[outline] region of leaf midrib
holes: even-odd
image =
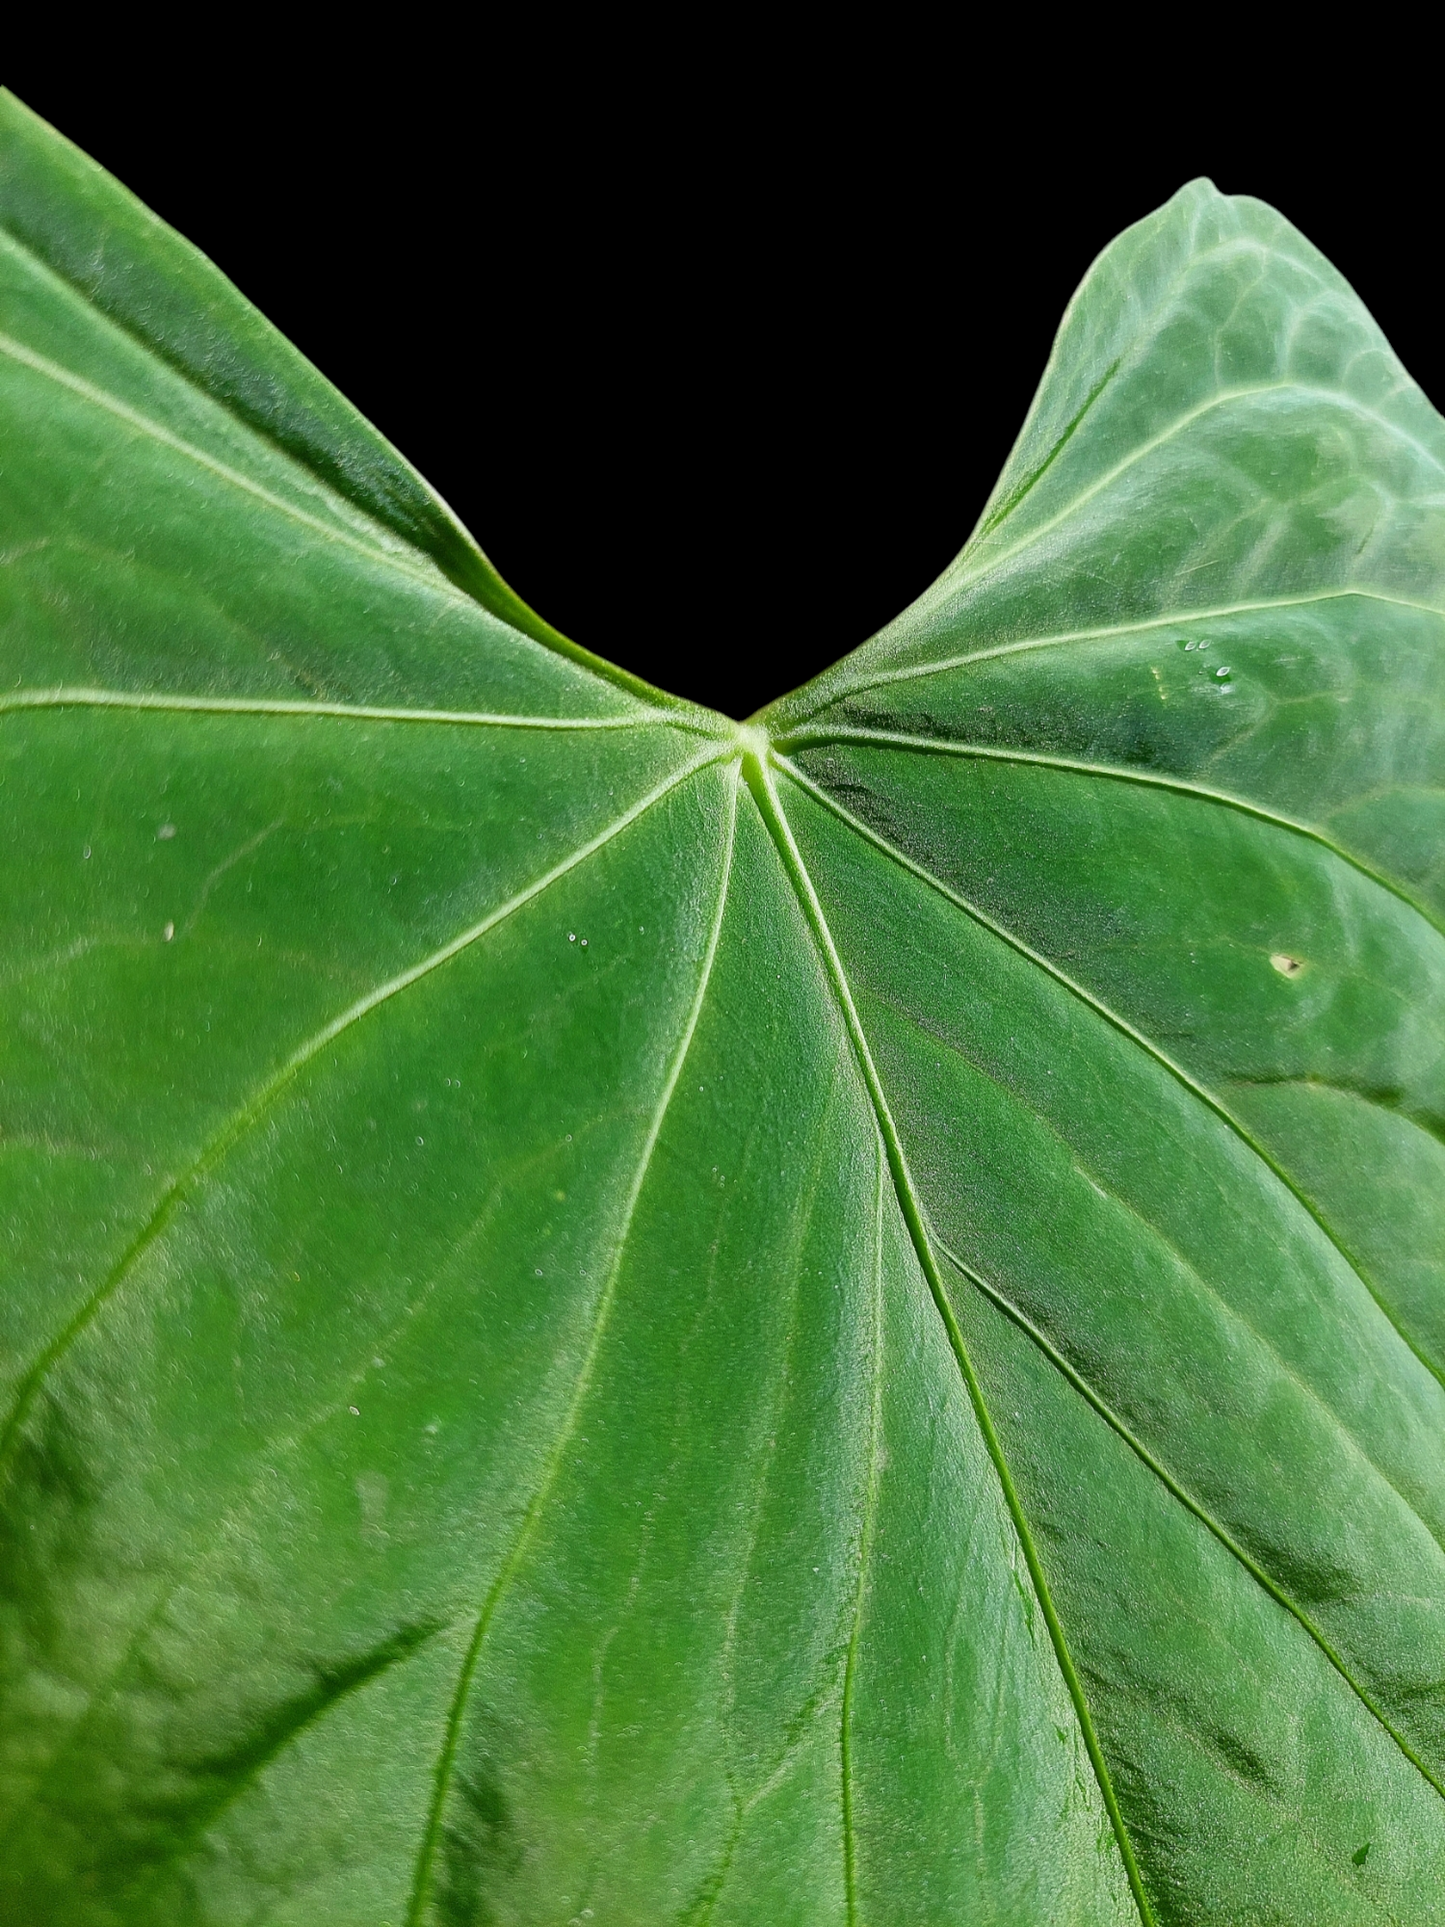
[[[1234,1132],[1301,1205],[1358,1280],[1384,1319],[1430,1377],[1445,1387],[1445,1372],[1427,1357],[1396,1318],[1362,1266],[1321,1213],[1290,1176],[1224,1102],[1144,1033],[1049,959],[873,829],[781,756],[778,763],[788,777],[849,829],[906,872],[913,875],[980,926],[989,931],[1063,987],[1151,1057]]]
[[[669,727],[719,740],[721,732],[687,716],[660,711],[595,717],[555,717],[518,713],[431,709],[302,699],[194,694],[179,692],[113,690],[87,686],[58,685],[50,688],[17,689],[0,696],[0,714],[85,708],[151,711],[159,713],[314,717],[376,722],[571,731]]]
[[[1363,1705],[1441,1799],[1445,1799],[1445,1784],[1425,1763],[1359,1681],[1313,1619],[1268,1572],[1158,1458],[1090,1382],[1013,1301],[939,1240],[939,1248],[958,1272],[1028,1338],[1081,1397],[1103,1418],[1180,1505],[1192,1514],[1240,1564],[1261,1589],[1296,1620]]]
[[[949,1300],[899,1135],[826,917],[763,759],[752,752],[744,760],[744,773],[796,894],[847,1028],[885,1150],[898,1204],[950,1348],[962,1378],[1017,1536],[1063,1680],[1068,1691],[1143,1927],[1154,1927],[1154,1918],[1080,1679],[1068,1647],[1027,1521],[979,1382]]]
[[[1026,1521],[970,1361],[948,1305],[941,1274],[938,1276],[932,1234],[927,1229],[908,1171],[905,1156],[846,979],[845,973],[799,850],[788,828],[779,797],[760,760],[750,752],[745,759],[749,785],[812,930],[829,980],[834,988],[877,1120],[881,1148],[887,1161],[908,1229],[972,1403],[1017,1529],[1041,1608],[1050,1629],[1062,1673],[1072,1699],[1143,1921],[1152,1922],[1130,1845],[1076,1671],[1053,1607]],[[436,969],[584,860],[644,814],[670,791],[702,770],[717,766],[728,753],[720,740],[721,728],[715,737],[711,753],[701,753],[672,774],[605,828],[517,896],[501,905],[478,924],[421,962],[355,1003],[298,1050],[277,1075],[222,1129],[199,1159],[166,1194],[104,1285],[38,1361],[23,1383],[21,1393],[0,1437],[0,1476],[3,1476],[15,1439],[43,1379],[138,1262],[147,1246],[160,1234],[183,1190],[191,1188],[231,1147],[269,1103],[316,1054],[343,1031],[401,990]],[[1024,1315],[1001,1294],[984,1283],[945,1246],[938,1247],[961,1274],[968,1277],[1035,1342],[1044,1348],[1050,1358],[1170,1490],[1227,1547],[1275,1600],[1301,1624],[1351,1689],[1436,1792],[1445,1797],[1445,1790],[1352,1676],[1340,1658],[1308,1617],[1267,1576],[1229,1534],[1158,1462],[1074,1369],[1035,1332]],[[780,752],[770,754],[780,771],[837,816],[855,834],[923,881],[1098,1010],[1099,1013],[1162,1063],[1229,1124],[1273,1170],[1272,1163],[1225,1108],[1142,1035],[1059,972],[1046,960],[909,859],[813,783]],[[484,722],[525,727],[598,727],[597,719],[499,718],[403,710],[369,720]],[[674,1065],[678,1075],[695,1029],[721,928],[721,916],[727,897],[726,882],[719,895],[719,906],[709,943],[707,962],[682,1047]],[[358,709],[350,705],[265,705],[262,713],[270,713],[279,706],[280,712],[357,717]],[[550,1488],[550,1477],[529,1510],[513,1555],[506,1564],[504,1581],[510,1579],[524,1552],[530,1524]],[[850,1817],[845,1823],[850,1919],[856,1918],[856,1862]],[[896,743],[884,732],[847,732],[847,738],[882,739],[895,746],[934,750],[960,747],[927,739]],[[155,707],[160,705],[143,700],[135,705],[134,699],[122,695],[118,702],[111,699],[121,692],[88,692],[102,698],[101,707]],[[479,1617],[473,1633],[477,1654],[495,1610],[495,1600],[491,1601],[492,1610]],[[1137,772],[1101,770],[1091,765],[1078,766],[1082,774],[1119,775],[1131,780],[1151,780]],[[1300,1200],[1357,1273],[1358,1268],[1304,1198]],[[429,1829],[428,1869],[434,1851],[443,1806],[439,1802],[435,1810],[435,1827]],[[1280,825],[1328,843],[1307,827],[1280,820]],[[634,719],[602,720],[601,727],[631,726]],[[211,706],[212,698],[193,704],[185,700],[173,706],[184,708]],[[449,1755],[449,1767],[454,1758],[461,1727],[457,1725]],[[1253,805],[1237,804],[1251,813],[1274,821]],[[963,753],[989,754],[989,751],[962,745]],[[1236,804],[1236,799],[1211,795],[1208,800]],[[418,1887],[419,1905],[425,1904],[424,1884]],[[1370,1283],[1361,1274],[1361,1281],[1379,1303]],[[219,707],[230,708],[240,706],[218,698]],[[415,1910],[411,1918],[412,1927],[423,1917]],[[38,707],[47,705],[33,701],[16,707]],[[466,1671],[468,1687],[476,1665]],[[161,698],[162,705],[171,707],[171,699]],[[661,716],[657,720],[672,723],[675,719]],[[593,1333],[599,1344],[602,1327]],[[1284,1173],[1276,1172],[1295,1191]],[[425,1882],[419,1858],[419,1880]],[[1191,786],[1165,783],[1166,788]],[[667,1097],[677,1081],[672,1077]],[[845,1806],[851,1810],[851,1798],[845,1798]],[[82,692],[54,692],[72,696]],[[850,1641],[850,1668],[854,1641]],[[1051,759],[1023,758],[1029,760],[1058,761]],[[655,1126],[660,1130],[661,1112]],[[726,729],[725,718],[717,722]],[[827,732],[831,739],[840,732]],[[553,1455],[553,1477],[557,1455]]]

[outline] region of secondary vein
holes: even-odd
[[[1155,630],[1228,619],[1232,616],[1311,606],[1328,601],[1357,598],[1440,618],[1445,612],[1440,606],[1392,595],[1361,586],[1347,585],[1294,596],[1249,600],[1186,611],[1174,611],[1134,621],[1030,637],[880,673],[864,681],[827,693],[819,709],[903,682],[928,679],[964,667],[1018,653],[1075,643],[1146,634]],[[817,710],[806,712],[799,724],[778,739],[781,744],[797,733]]]
[[[424,551],[398,538],[373,508],[327,478],[266,426],[198,380],[196,372],[115,313],[102,308],[88,290],[8,226],[0,225],[0,235],[60,296],[82,310],[91,326],[108,332],[161,367],[168,376],[265,448],[271,459],[304,476],[309,491],[331,503],[338,516],[376,532],[378,544],[357,543],[362,551],[425,583],[454,606],[482,609],[547,650],[656,709],[697,714],[701,707],[669,695],[561,635],[515,595],[441,497],[413,469],[408,472],[431,508],[443,519],[494,588],[503,607],[497,609],[456,580]],[[93,384],[6,336],[19,351],[18,358],[44,376],[61,379],[89,400],[176,447],[240,486],[257,490],[255,484]],[[284,513],[298,513],[328,536],[339,532],[278,497],[273,501]],[[428,561],[438,570],[435,578],[426,570]]]
[[[1318,828],[1232,793],[1163,773],[1031,751],[874,729],[837,726],[791,731],[779,739],[778,750],[822,747],[836,743],[896,749],[904,753],[935,754],[1061,770],[1071,774],[1164,790],[1233,810],[1313,842],[1403,902],[1437,933],[1445,937],[1445,924],[1397,881],[1377,870]],[[791,762],[788,773],[807,783]]]
[[[479,607],[438,570],[424,568],[404,554],[368,542],[346,528],[318,517],[181,437],[123,401],[9,335],[0,332],[0,353],[128,425],[131,429],[197,464],[230,486],[326,539],[350,550],[377,565],[405,576],[441,601],[472,608]]]
[[[749,783],[812,932],[847,1028],[886,1150],[895,1193],[916,1254],[960,1372],[1003,1495],[1097,1781],[1143,1927],[1155,1927],[1154,1918],[1091,1715],[1007,1461],[945,1287],[895,1123],[826,917],[763,759],[751,755],[744,761]]]
[[[1222,390],[1181,415],[1166,428],[1133,449],[1130,453],[1068,501],[1065,505],[1010,546],[984,559],[982,566],[970,572],[964,571],[950,588],[961,588],[994,572],[1070,518],[1133,467],[1176,438],[1204,416],[1235,401],[1252,400],[1274,393],[1286,393],[1324,402],[1362,416],[1416,449],[1422,458],[1437,469],[1445,468],[1439,456],[1406,430],[1343,390],[1290,380],[1246,385]]]
[[[0,712],[89,708],[185,713],[317,717],[350,720],[569,731],[673,727],[721,741],[717,732],[684,716],[645,710],[631,715],[573,718],[459,710],[423,709],[297,699],[118,691],[79,686],[59,686],[49,689],[23,689],[0,695]]]
[[[1273,1174],[1313,1220],[1398,1337],[1431,1377],[1445,1386],[1445,1373],[1419,1348],[1372,1283],[1365,1269],[1283,1166],[1211,1090],[1131,1023],[1047,958],[861,820],[784,758],[778,757],[779,767],[802,789],[852,831],[1040,969],[1144,1051],[1234,1132]]]
[[[718,897],[694,997],[654,1111],[625,1204],[616,1250],[594,1314],[588,1345],[563,1421],[510,1549],[484,1599],[459,1672],[436,1769],[433,1796],[416,1863],[407,1927],[420,1927],[425,1914],[467,1704],[483,1646],[501,1600],[520,1567],[553,1488],[587,1396],[610,1319],[635,1212],[660,1134],[700,1019],[718,947],[731,876],[736,820],[737,776],[729,786],[728,820]]]
[[[49,1372],[93,1321],[173,1218],[185,1194],[202,1180],[321,1050],[381,1006],[450,961],[616,837],[668,793],[704,768],[723,760],[715,752],[697,756],[652,789],[585,844],[441,948],[356,1001],[306,1041],[286,1061],[220,1129],[191,1165],[167,1187],[146,1221],[102,1283],[76,1311],[21,1379],[12,1408],[0,1433],[0,1482],[9,1469],[23,1424]]]
[[[1071,1386],[1101,1416],[1184,1508],[1200,1521],[1275,1602],[1294,1617],[1356,1696],[1436,1793],[1445,1799],[1445,1785],[1428,1767],[1358,1681],[1313,1619],[1269,1574],[1160,1461],[1073,1364],[1012,1301],[938,1239],[938,1247],[955,1269],[1015,1325],[1049,1360]]]

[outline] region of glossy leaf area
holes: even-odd
[[[204,260],[9,98],[0,114],[0,517],[4,1363],[0,1915],[24,1927],[459,1927],[473,1923],[1421,1923],[1445,1918],[1445,842],[1445,429],[1340,277],[1273,211],[1196,182],[1108,249],[1073,302],[1022,437],[977,532],[944,578],[879,637],[745,728],[661,695],[562,641],[519,604],[416,475]]]

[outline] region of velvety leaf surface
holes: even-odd
[[[1074,300],[1019,446],[959,562],[887,631],[745,727],[655,692],[565,641],[519,604],[427,486],[204,260],[10,97],[0,98],[0,786],[8,826],[1,910],[0,1914],[23,1927],[458,1927],[566,1922],[776,1924],[1412,1922],[1445,1920],[1445,431],[1334,270],[1273,211],[1196,182],[1108,249]]]

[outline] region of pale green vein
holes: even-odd
[[[1019,653],[1083,642],[1112,639],[1198,623],[1223,620],[1242,615],[1305,607],[1336,600],[1358,598],[1441,618],[1445,613],[1439,606],[1352,585],[1297,595],[1237,602],[1181,612],[1177,611],[1146,619],[1027,638],[924,663],[881,672],[863,681],[826,694],[822,707],[852,699],[881,687],[934,677],[978,663]]]
[[[902,1145],[841,960],[818,897],[762,757],[750,752],[743,762],[751,788],[812,931],[850,1036],[886,1150],[895,1192],[919,1262],[952,1349],[1009,1512],[1106,1809],[1134,1900],[1145,1927],[1154,1927],[1154,1918],[1079,1676],[1070,1653],[1022,1505],[939,1269]]]
[[[1118,356],[1093,385],[1080,407],[1066,425],[1042,460],[1022,478],[996,508],[986,511],[978,529],[967,546],[971,549],[976,543],[981,544],[1019,505],[1040,482],[1059,457],[1120,367],[1123,357]]]
[[[1254,1075],[1236,1074],[1227,1080],[1234,1088],[1260,1090],[1292,1089],[1329,1092],[1356,1099],[1425,1137],[1445,1146],[1445,1117],[1426,1111],[1415,1113],[1403,1107],[1400,1090],[1387,1086],[1372,1086],[1366,1082],[1307,1073],[1303,1074]]]
[[[183,1587],[206,1586],[204,1550],[228,1532],[264,1492],[268,1503],[275,1489],[271,1482],[287,1455],[297,1453],[322,1425],[336,1420],[338,1412],[364,1384],[369,1373],[364,1362],[355,1365],[314,1402],[299,1424],[288,1432],[268,1439],[264,1458],[247,1483],[223,1507],[208,1514],[205,1533],[191,1558],[174,1571],[170,1583],[158,1592],[150,1609],[139,1619],[115,1664],[88,1696],[83,1707],[75,1714],[71,1728],[31,1787],[11,1809],[8,1818],[12,1831],[29,1808],[42,1803],[46,1787],[59,1777],[64,1764],[80,1751],[86,1732],[99,1710],[114,1701],[118,1685],[129,1675],[135,1676],[137,1657]],[[481,1211],[451,1244],[445,1262],[410,1295],[400,1314],[382,1334],[365,1341],[365,1354],[386,1353],[441,1284],[459,1269],[494,1213],[497,1194],[495,1189]],[[450,1621],[434,1629],[440,1635],[451,1631],[460,1621]]]
[[[97,300],[96,295],[1,220],[0,236],[31,274],[74,312],[78,311],[90,329],[122,344],[127,352],[141,355],[153,370],[159,368],[167,379],[186,390],[191,399],[224,419],[229,427],[263,449],[268,460],[304,477],[305,492],[326,500],[342,520],[376,532],[382,552],[402,554],[411,548],[371,509],[345,489],[319,474],[310,462],[279,438],[268,425],[249,416],[234,397],[226,398],[205,386],[194,368],[114,311],[109,311]],[[434,491],[419,477],[415,477],[432,505],[446,513],[459,533],[465,535]]]
[[[781,756],[790,748],[801,750],[838,743],[896,749],[907,753],[934,754],[1060,770],[1068,773],[1162,790],[1229,809],[1311,841],[1405,904],[1436,932],[1445,937],[1445,927],[1430,909],[1398,882],[1372,866],[1314,826],[1227,791],[1163,773],[1047,754],[881,730],[824,726],[817,729],[800,728],[781,735],[776,745]],[[801,778],[801,773],[789,763],[789,773]]]
[[[1249,1340],[1267,1352],[1276,1371],[1325,1422],[1347,1455],[1383,1484],[1432,1543],[1436,1553],[1445,1556],[1445,1542],[1386,1471],[1369,1453],[1320,1392],[1303,1377],[1278,1345],[1234,1304],[1200,1271],[1196,1263],[1141,1210],[1111,1185],[1106,1195],[1131,1217],[1145,1236],[1162,1248],[1214,1308],[1217,1315],[1248,1334]],[[988,1080],[1010,1101],[1023,1104],[1061,1149],[1077,1161],[1079,1151],[1047,1113],[1020,1096],[948,1038],[930,1029],[921,1031],[931,1043],[958,1057],[973,1073]],[[916,1017],[889,998],[879,999],[916,1029],[922,1029]]]
[[[1145,1034],[1055,964],[869,826],[781,756],[777,765],[804,791],[852,831],[1041,970],[1145,1052],[1234,1132],[1271,1172],[1311,1218],[1403,1344],[1432,1379],[1445,1386],[1445,1376],[1419,1348],[1370,1281],[1367,1271],[1281,1164],[1214,1093]]]
[[[364,1018],[459,955],[616,837],[676,787],[701,770],[722,760],[716,753],[699,755],[661,782],[579,848],[448,943],[355,1002],[300,1046],[222,1127],[196,1159],[168,1188],[108,1275],[44,1349],[24,1375],[0,1437],[0,1481],[7,1472],[25,1420],[48,1374],[91,1323],[173,1218],[188,1190],[199,1184],[318,1054]]]
[[[1209,413],[1238,401],[1253,401],[1270,394],[1289,394],[1358,414],[1415,449],[1435,469],[1445,468],[1439,456],[1406,430],[1366,404],[1340,390],[1287,379],[1222,390],[1180,416],[1161,432],[1143,442],[1054,513],[1009,547],[981,559],[981,566],[963,573],[947,586],[955,591],[994,572],[1073,516],[1130,470],[1173,441]]]
[[[728,816],[718,897],[691,1007],[658,1098],[624,1207],[617,1246],[595,1311],[589,1341],[566,1413],[510,1549],[484,1599],[459,1673],[436,1768],[433,1798],[417,1857],[406,1927],[420,1927],[424,1919],[470,1691],[486,1637],[505,1592],[519,1570],[556,1482],[588,1394],[611,1316],[635,1213],[654,1153],[701,1016],[720,939],[732,871],[738,787],[735,775],[728,789]]]
[[[58,686],[48,689],[26,689],[0,694],[0,712],[84,708],[187,713],[317,717],[379,722],[417,723],[540,730],[573,731],[673,727],[721,740],[721,733],[683,715],[654,711],[630,715],[575,718],[369,705],[316,700],[117,691],[79,686]]]
[[[737,1700],[734,1664],[739,1621],[756,1562],[769,1481],[775,1464],[780,1422],[794,1377],[794,1360],[801,1306],[802,1254],[814,1222],[820,1166],[826,1153],[824,1133],[818,1132],[806,1178],[798,1193],[807,1200],[805,1208],[792,1214],[787,1248],[774,1247],[770,1256],[774,1275],[791,1279],[786,1323],[765,1416],[754,1420],[754,1437],[767,1440],[754,1464],[745,1551],[736,1553],[737,1575],[727,1613],[718,1669],[730,1727]],[[816,1686],[801,1708],[784,1722],[782,1749],[772,1770],[744,1799],[738,1789],[736,1752],[730,1732],[724,1775],[734,1811],[733,1825],[718,1864],[703,1883],[696,1901],[681,1918],[685,1927],[709,1927],[750,1814],[789,1771],[795,1751],[802,1743],[818,1705],[828,1692],[827,1684]],[[716,1275],[716,1250],[714,1245],[699,1317],[708,1308]],[[839,1057],[851,1057],[851,1047],[845,1036],[838,1039]],[[764,1764],[755,1752],[747,1763],[758,1770]]]
[[[268,457],[303,477],[306,491],[326,501],[338,516],[376,532],[380,544],[357,543],[362,553],[390,563],[435,590],[445,583],[444,599],[456,605],[483,609],[538,644],[651,707],[677,713],[703,714],[701,707],[659,689],[565,637],[526,605],[501,577],[437,492],[412,470],[410,476],[461,543],[471,566],[480,571],[499,608],[436,563],[437,578],[405,560],[418,552],[378,518],[374,510],[326,478],[265,425],[200,383],[194,370],[166,352],[163,346],[97,304],[94,296],[9,228],[0,227],[5,240],[64,300],[81,309],[90,325],[105,330],[144,356],[267,452]],[[257,492],[283,511],[305,517],[305,512],[270,493],[104,392],[17,342],[18,358],[39,373],[68,380],[78,393],[207,465],[219,475]],[[337,534],[334,524],[314,523],[325,535]]]
[[[1287,261],[1315,284],[1316,296],[1335,297],[1336,291],[1320,279],[1316,265],[1291,252],[1277,235],[1268,241],[1241,232],[1200,247],[1192,244],[1189,254],[1149,301],[1134,332],[1110,368],[1111,376],[1128,361],[1132,376],[1158,348],[1161,316],[1173,306],[1180,290],[1209,261],[1241,255],[1255,256],[1261,267],[1253,286],[1264,280],[1270,259]],[[1060,368],[1065,366],[1070,327],[1093,282],[1092,271],[1074,292],[1066,306],[1034,398],[994,494],[990,498],[959,561],[1000,524],[1042,475],[1044,465],[1032,472],[1027,486],[1016,487],[1001,511],[993,509],[1004,481],[1041,415]],[[1297,303],[1299,311],[1310,312],[1312,304]],[[1097,399],[1098,388],[1089,400]]]
[[[852,1727],[858,1655],[864,1622],[868,1579],[875,1535],[880,1464],[882,1384],[882,1289],[883,1185],[886,1151],[881,1135],[876,1140],[877,1165],[872,1310],[871,1381],[867,1476],[859,1544],[857,1592],[845,1666],[840,1723],[840,1770],[845,1883],[848,1927],[859,1927],[858,1898],[857,1829],[854,1801],[855,1768],[852,1751]]]
[[[221,481],[332,543],[344,547],[375,565],[403,575],[441,601],[468,607],[478,606],[437,569],[426,569],[410,559],[409,554],[369,543],[355,533],[310,512],[170,430],[123,401],[9,335],[0,332],[0,353],[118,420],[130,429],[205,469]]]
[[[1354,1694],[1435,1791],[1445,1799],[1445,1784],[1434,1774],[1357,1679],[1316,1623],[1187,1488],[1177,1479],[1077,1369],[1023,1311],[938,1239],[938,1248],[959,1273],[1030,1339],[1080,1396],[1101,1416],[1183,1507],[1202,1524],[1241,1565],[1268,1596],[1296,1620]]]

